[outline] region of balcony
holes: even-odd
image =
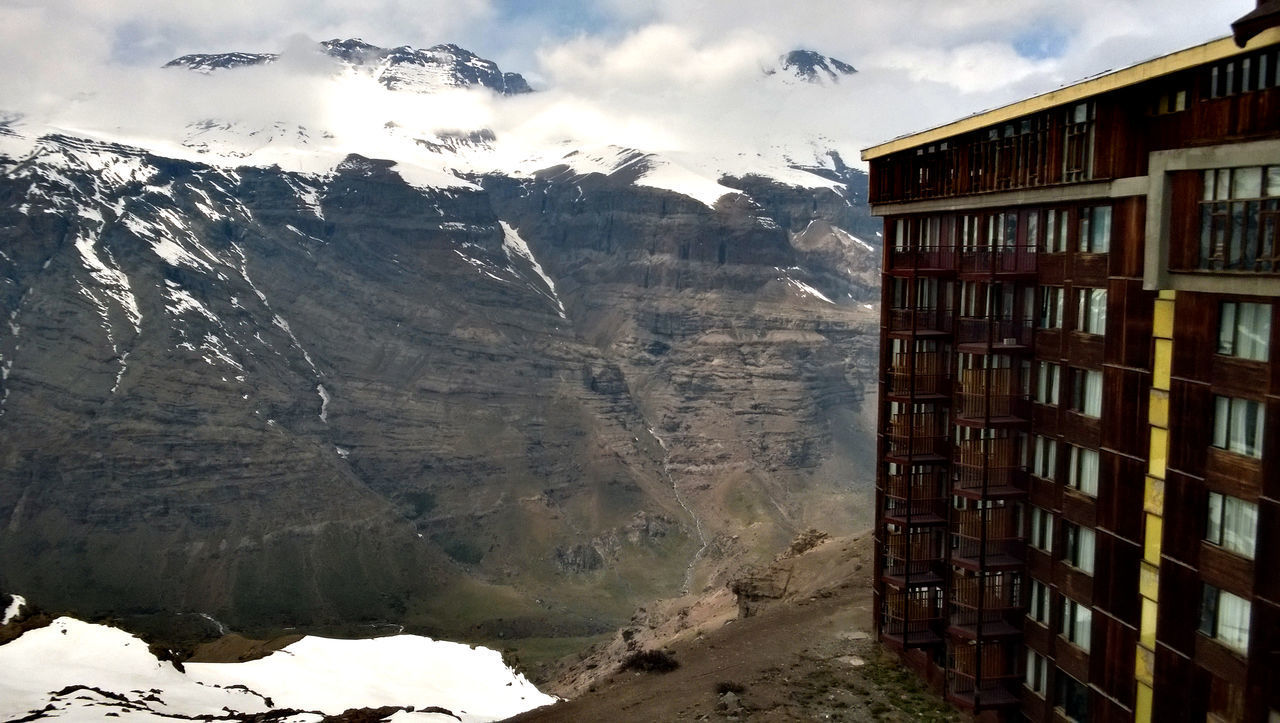
[[[889,332],[901,334],[906,333],[923,336],[943,336],[951,334],[953,325],[951,314],[943,309],[926,307],[918,308],[902,308],[889,308]]]
[[[1001,315],[978,317],[961,317],[959,320],[956,340],[958,344],[978,347],[977,351],[1019,351],[1028,349],[1032,344],[1035,329],[1033,319]]]
[[[955,271],[955,251],[953,246],[945,246],[932,245],[913,248],[889,248],[889,272],[932,273]]]
[[[938,412],[905,412],[896,414],[891,417],[887,433],[888,447],[888,456],[910,459],[919,458],[923,461],[944,461],[947,449],[947,423],[945,414]]]
[[[894,355],[892,365],[889,370],[889,391],[891,395],[909,397],[947,394],[946,359],[936,352],[902,352]]]
[[[1019,371],[1011,368],[961,370],[955,396],[955,414],[958,420],[969,420],[971,426],[1010,425],[1028,421],[1030,413],[1030,401],[1022,394]]]
[[[924,467],[910,474],[891,474],[886,476],[882,492],[886,498],[885,516],[889,521],[905,524],[937,524],[944,521],[944,505],[947,499],[945,470],[941,467]]]
[[[1025,495],[1025,470],[1021,464],[1017,440],[1011,437],[963,440],[953,448],[953,493],[972,499],[995,499]]]
[[[960,251],[960,274],[990,276],[1035,275],[1037,268],[1037,255],[1035,246],[1022,245],[999,248],[965,248]]]
[[[949,633],[966,638],[1016,636],[1020,631],[1010,620],[1021,615],[1021,578],[1012,574],[999,573],[970,577],[955,577],[953,582]]]
[[[952,564],[975,570],[1021,566],[1025,544],[1021,530],[1021,522],[1017,509],[1011,506],[955,510],[953,516]]]
[[[940,528],[909,532],[887,533],[884,543],[884,561],[883,576],[905,584],[908,580],[919,583],[940,582],[941,578],[937,573],[936,568],[943,558],[944,531]]]
[[[889,589],[885,592],[882,613],[882,634],[888,641],[903,647],[912,647],[939,643],[942,639],[938,631],[943,619],[940,603],[941,591],[938,587],[923,587],[904,590]]]
[[[947,699],[965,708],[979,710],[1016,705],[1019,701],[1018,693],[1021,677],[1016,671],[1016,661],[1006,645],[999,643],[971,643],[956,644],[952,649],[947,674]]]

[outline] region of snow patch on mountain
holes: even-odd
[[[26,605],[26,601],[24,597],[20,595],[12,594],[10,603],[6,608],[0,621],[0,625],[6,625],[17,617],[20,613],[22,608]]]
[[[514,262],[516,256],[527,262],[535,273],[545,285],[551,299],[556,306],[559,316],[563,319],[567,318],[564,306],[556,291],[555,283],[538,262],[525,240],[521,238],[516,230],[504,221],[499,221],[504,235],[503,248],[510,260]]]

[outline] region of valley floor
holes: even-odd
[[[527,723],[538,721],[816,720],[959,721],[963,717],[926,689],[874,641],[871,626],[872,538],[867,535],[818,541],[817,546],[800,554],[786,555],[739,586],[761,593],[749,617],[740,618],[736,597],[727,589],[692,598],[667,601],[640,612],[612,642],[601,645],[557,672],[553,681],[540,688],[572,699],[528,712],[510,720]],[[668,673],[622,671],[628,657],[641,650],[666,651],[679,665]]]

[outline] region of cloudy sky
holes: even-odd
[[[514,114],[495,107],[470,108],[466,120],[533,135],[609,139],[650,149],[772,144],[816,137],[852,161],[861,147],[1230,33],[1228,24],[1254,7],[1251,0],[774,0],[255,0],[0,0],[0,111],[19,112],[74,127],[143,118],[174,122],[202,114],[323,115],[322,86],[296,80],[225,88],[201,86],[193,96],[192,81],[158,69],[166,60],[190,52],[280,51],[335,37],[358,37],[386,47],[455,42],[526,76],[541,93]],[[834,87],[810,88],[763,82],[761,70],[793,48],[809,48],[851,63],[861,72]]]

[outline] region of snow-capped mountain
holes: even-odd
[[[335,68],[358,71],[369,75],[388,89],[424,93],[437,92],[443,88],[484,87],[504,95],[511,95],[532,92],[527,82],[519,73],[502,72],[496,64],[456,45],[443,44],[424,49],[402,46],[388,49],[374,46],[357,38],[343,40],[335,39],[321,42],[315,50],[335,60]],[[215,54],[188,54],[168,62],[165,67],[184,68],[206,74],[215,71],[270,64],[278,60],[280,54],[231,52]]]
[[[798,49],[778,57],[778,68],[765,70],[767,74],[782,73],[812,83],[838,83],[842,76],[854,75],[857,71],[853,66],[835,58],[827,56],[812,50]]]
[[[20,589],[44,608],[93,612],[206,612],[239,627],[395,620],[478,640],[595,635],[618,624],[642,601],[711,581],[708,571],[786,543],[798,524],[837,532],[857,526],[869,437],[860,436],[863,388],[874,383],[879,239],[865,203],[867,178],[812,139],[733,153],[565,138],[534,143],[495,120],[543,94],[511,93],[461,48],[383,50],[358,41],[324,43],[333,72],[273,76],[289,59],[247,54],[190,59],[164,78],[224,99],[244,87],[309,92],[307,113],[277,118],[220,106],[194,123],[183,112],[140,127],[105,122],[71,128],[15,114],[0,120],[0,362],[0,589]]]

